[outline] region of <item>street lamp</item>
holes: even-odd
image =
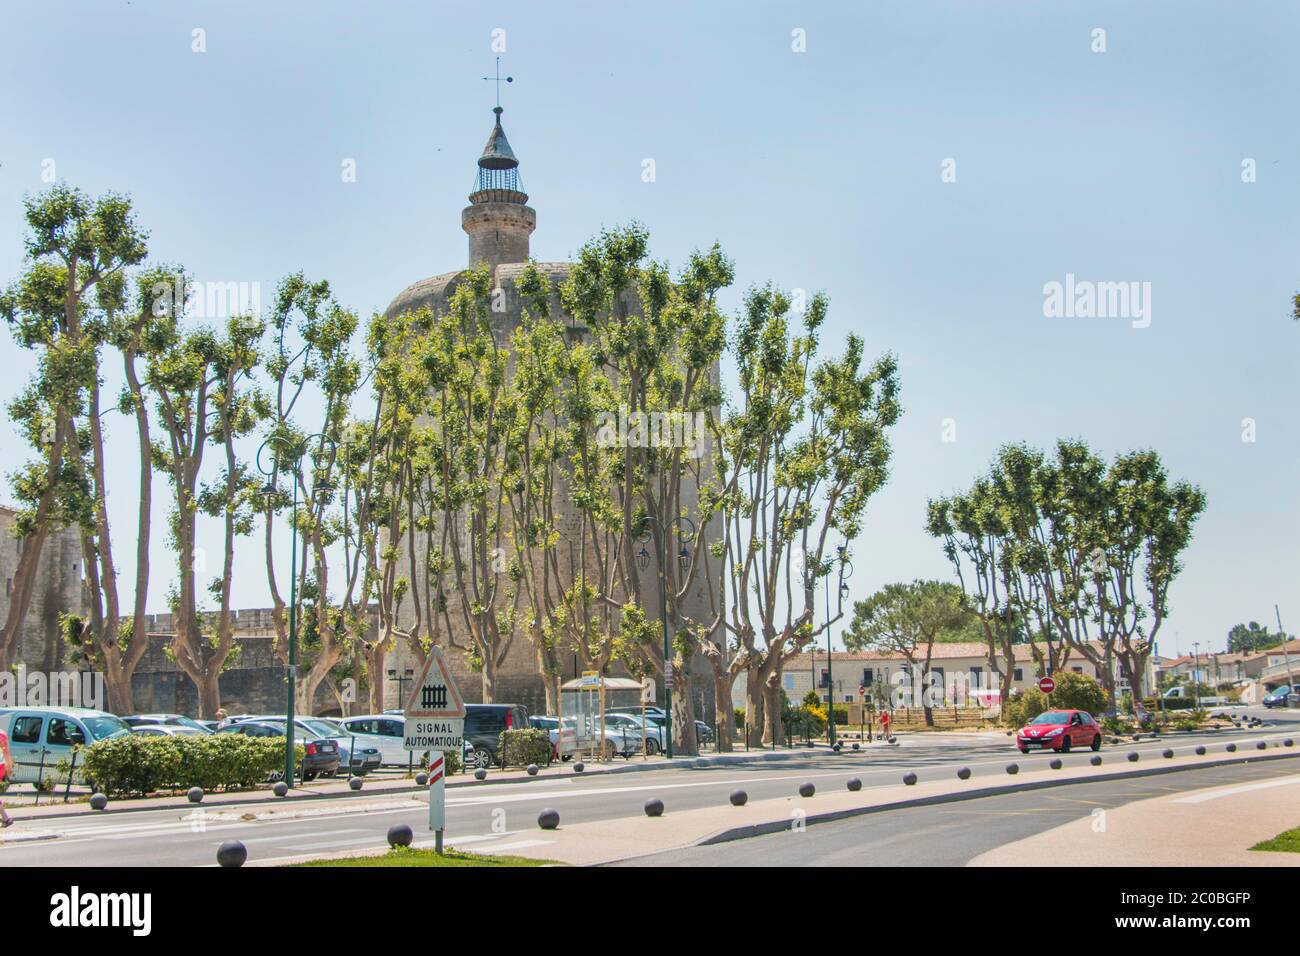
[[[828,691],[828,741],[830,746],[835,747],[835,698],[833,673],[832,636],[830,616],[830,605],[829,575],[825,579],[826,612]],[[846,547],[840,546],[837,550],[839,565],[839,582],[838,591],[840,608],[849,591],[848,580],[852,576],[853,568],[847,557]]]
[[[666,568],[668,549],[667,539],[671,532],[676,531],[680,540],[685,529],[685,537],[694,537],[696,530],[694,522],[687,516],[677,517],[665,523],[660,521],[655,515],[647,514],[644,518],[644,533],[637,538],[643,543],[636,557],[638,567],[642,570],[648,569],[650,554],[644,543],[654,538],[649,526],[653,524],[660,532],[661,553],[657,557],[663,640],[665,734],[665,756],[673,759],[672,704],[671,676],[672,672],[670,628],[668,619],[666,598],[667,584]],[[678,553],[679,564],[684,574],[689,565],[690,553],[683,543]]]
[[[297,565],[297,521],[298,485],[303,479],[302,463],[308,452],[308,446],[315,443],[320,451],[328,446],[333,454],[337,442],[323,434],[313,434],[296,441],[286,435],[273,435],[259,447],[256,457],[257,468],[268,480],[260,492],[267,509],[268,521],[280,492],[276,482],[281,466],[287,465],[291,480],[291,561],[288,662],[286,670],[287,697],[286,710],[286,743],[284,781],[292,788],[295,774],[295,721],[297,661],[297,616],[296,593]],[[334,489],[326,477],[314,472],[309,497],[312,502],[325,503]],[[269,463],[263,464],[263,455],[268,449],[272,451]]]

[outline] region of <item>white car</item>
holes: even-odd
[[[364,738],[380,749],[383,765],[407,767],[412,764],[411,753],[403,747],[403,739],[404,723],[402,717],[384,714],[346,717],[336,721],[348,734],[357,734],[359,739]],[[414,757],[414,764],[418,766],[421,762],[421,755],[417,753]]]
[[[71,757],[74,747],[130,734],[131,728],[117,716],[106,712],[81,708],[24,707],[0,709],[0,729],[7,733],[15,766],[9,779],[14,782],[65,781],[66,777],[58,774],[55,768],[60,760]],[[82,768],[79,764],[74,771],[75,782],[83,783]]]
[[[640,716],[634,716],[624,713],[607,713],[605,717],[607,736],[619,743],[621,754],[638,753],[642,751],[642,736],[645,738],[645,752],[651,755],[658,754],[663,748],[663,729],[647,718],[643,726]]]

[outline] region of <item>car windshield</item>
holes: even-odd
[[[205,733],[210,732],[208,728],[204,726],[195,720],[184,716],[179,716],[169,721],[169,723],[201,732]]]
[[[350,731],[345,731],[342,727],[330,721],[321,719],[303,720],[303,724],[314,732],[324,737],[348,737],[352,735]]]
[[[106,739],[130,733],[131,729],[126,723],[116,716],[109,715],[97,717],[88,717],[81,720],[93,739],[98,740]]]
[[[1069,712],[1053,711],[1049,711],[1040,715],[1031,721],[1031,724],[1039,725],[1046,724],[1050,725],[1065,724],[1069,722],[1070,716]]]

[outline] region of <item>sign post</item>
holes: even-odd
[[[652,678],[647,677],[642,680],[641,697],[641,709],[643,740],[643,759],[648,759],[648,726],[646,716],[646,706],[655,701],[655,684]]]
[[[445,825],[445,801],[446,751],[460,751],[463,745],[465,706],[438,647],[432,646],[429,651],[422,673],[414,682],[413,691],[404,708],[404,747],[409,751],[429,751],[429,829],[435,832],[435,851],[442,854]]]

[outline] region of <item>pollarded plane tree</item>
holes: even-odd
[[[781,737],[781,678],[785,662],[811,645],[844,611],[839,591],[835,611],[818,614],[817,582],[847,563],[870,497],[885,483],[890,453],[887,431],[900,417],[896,360],[888,353],[864,368],[862,340],[850,335],[841,357],[816,363],[819,330],[827,315],[827,298],[815,295],[800,319],[802,330],[792,331],[791,300],[769,286],[749,292],[730,344],[740,373],[736,403],[711,421],[717,457],[718,500],[724,517],[727,601],[726,627],[739,648],[728,669],[746,674],[746,719],[752,745]]]
[[[128,199],[111,193],[93,200],[80,191],[61,184],[25,201],[27,270],[0,298],[0,308],[19,346],[38,355],[37,373],[7,409],[36,455],[14,475],[14,494],[21,506],[15,528],[22,547],[10,591],[8,611],[0,635],[0,667],[13,664],[18,635],[38,583],[36,574],[44,544],[50,531],[73,524],[97,526],[81,457],[90,438],[83,422],[88,413],[88,391],[98,380],[98,342],[82,322],[100,283],[116,283],[123,270],[144,260],[146,254],[145,235],[137,226]]]

